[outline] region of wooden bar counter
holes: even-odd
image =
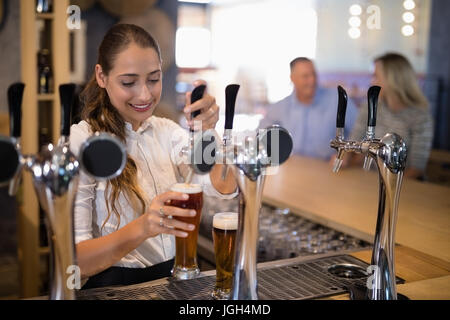
[[[296,156],[292,156],[288,161],[278,168],[276,174],[267,176],[263,197],[265,203],[279,207],[288,207],[294,213],[322,224],[373,243],[378,207],[378,175],[376,171],[367,172],[359,168],[343,168],[337,174],[333,173],[329,163],[314,159]],[[405,294],[412,299],[450,299],[450,188],[409,179],[404,179],[400,200],[396,234],[396,274],[407,282],[398,286],[398,291]],[[351,254],[369,264],[371,259],[371,250]],[[348,299],[348,294],[331,297],[331,299]]]
[[[378,175],[375,171],[367,172],[359,168],[349,168],[341,169],[337,174],[332,173],[331,166],[326,162],[308,158],[292,156],[289,160],[278,168],[278,172],[274,175],[269,175],[266,180],[263,198],[263,202],[279,207],[289,207],[293,212],[317,222],[368,241],[373,242],[377,216],[378,198]],[[399,206],[399,210],[395,240],[397,244],[416,250],[449,263],[450,259],[450,188],[408,179],[404,179]]]
[[[263,202],[279,207],[289,207],[292,212],[335,229],[372,242],[376,223],[378,199],[378,178],[376,172],[366,172],[359,168],[343,169],[337,174],[333,174],[329,163],[302,157],[293,156],[279,168],[276,175],[268,176],[265,185]],[[396,275],[406,282],[397,286],[397,290],[411,299],[450,299],[450,188],[405,179],[401,195],[397,225],[395,257],[396,267]],[[300,262],[306,259],[317,259],[317,257],[298,257],[292,259],[272,261],[258,264],[258,268],[274,268]],[[169,279],[165,278],[146,283],[118,288],[119,292],[128,290],[135,293],[148,287],[167,284]],[[370,264],[372,250],[350,251],[346,253]],[[199,254],[206,252],[212,255],[212,243],[199,237]],[[322,299],[343,300],[349,299],[349,294],[337,294]],[[215,274],[215,270],[203,271],[201,276],[211,276]],[[109,288],[102,288],[100,292]],[[147,299],[148,295],[141,296]]]

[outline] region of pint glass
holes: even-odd
[[[175,262],[172,271],[173,276],[179,279],[191,279],[196,277],[200,272],[197,262],[197,244],[199,224],[200,220],[203,203],[203,197],[202,186],[198,184],[177,183],[171,187],[171,191],[185,193],[189,195],[189,199],[185,200],[171,200],[169,205],[185,209],[193,209],[197,212],[195,217],[177,217],[178,220],[195,225],[195,229],[192,231],[186,231],[189,235],[185,238],[176,237],[176,247]]]
[[[215,254],[216,268],[216,283],[214,291],[212,293],[213,298],[218,299],[229,299],[232,285],[235,250],[235,241],[238,224],[238,213],[228,212],[214,214],[213,222],[213,238]]]

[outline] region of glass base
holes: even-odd
[[[200,273],[199,267],[189,268],[182,267],[176,266],[175,265],[171,272],[173,277],[177,279],[183,280],[192,279],[196,278]]]
[[[211,295],[212,295],[213,298],[217,300],[229,300],[231,295],[231,290],[224,290],[220,288],[215,288]]]

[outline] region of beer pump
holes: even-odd
[[[10,195],[15,195],[24,168],[31,172],[33,180],[33,184],[40,203],[46,214],[46,224],[50,249],[50,299],[55,300],[66,299],[70,300],[75,299],[75,292],[76,284],[71,282],[70,276],[74,273],[76,265],[73,218],[73,206],[81,168],[88,174],[98,180],[110,179],[120,175],[126,163],[126,149],[122,142],[113,135],[105,133],[96,133],[82,144],[78,158],[71,152],[69,143],[71,111],[75,88],[75,84],[66,84],[60,85],[59,89],[61,104],[61,135],[56,145],[50,144],[43,147],[37,155],[23,155],[20,150],[21,114],[21,106],[24,87],[23,83],[17,83],[10,86],[8,93],[11,127],[11,138],[0,137],[0,183],[9,184]]]
[[[366,134],[362,141],[348,141],[344,139],[345,116],[347,104],[347,95],[344,89],[339,85],[338,90],[339,97],[336,126],[336,137],[330,142],[330,146],[338,151],[333,172],[339,171],[345,153],[350,152],[365,155],[365,169],[369,169],[372,158],[376,164],[379,175],[379,194],[378,213],[371,264],[375,268],[373,285],[363,294],[363,298],[374,300],[397,300],[394,253],[395,239],[395,233],[398,211],[398,206],[404,171],[406,166],[407,148],[401,137],[394,133],[387,133],[380,139],[375,138],[376,115],[378,96],[381,88],[377,86],[370,87],[368,91],[368,118]]]
[[[190,165],[188,174],[185,180],[186,183],[190,183],[193,173],[202,174],[208,173],[214,165],[213,161],[206,162],[204,155],[205,151],[212,142],[214,147],[216,136],[208,131],[203,132],[200,130],[196,132],[192,128],[189,131],[189,141],[188,145],[183,147],[180,152],[180,156],[185,158]],[[206,89],[206,85],[200,85],[195,87],[191,95],[191,105],[202,98]],[[201,112],[198,110],[191,113],[191,119],[194,119]],[[214,155],[214,149],[213,151],[213,157]]]
[[[235,264],[233,278],[233,285],[231,293],[231,299],[258,299],[256,265],[257,267],[257,251],[259,227],[259,213],[261,206],[265,176],[268,172],[268,168],[280,165],[288,159],[292,151],[293,141],[288,131],[280,126],[272,126],[260,131],[256,134],[242,137],[241,141],[232,141],[232,132],[235,103],[239,85],[229,85],[226,90],[226,126],[222,146],[219,146],[213,135],[209,135],[210,138],[203,138],[201,143],[190,143],[190,154],[196,153],[198,157],[191,157],[191,165],[194,172],[208,173],[216,163],[224,163],[226,167],[232,170],[239,188],[239,218],[236,242]],[[206,156],[211,157],[213,161],[205,160]],[[194,89],[193,96],[197,89]],[[184,154],[189,154],[185,150]]]
[[[232,137],[232,133],[234,116],[237,94],[239,90],[240,86],[236,84],[231,84],[226,87],[225,92],[225,102],[226,106],[225,113],[225,118],[224,131],[222,143],[223,149],[223,153],[225,156],[228,145],[230,145]],[[222,170],[222,174],[221,176],[222,180],[225,180],[228,170],[228,166],[224,165]],[[223,159],[223,163],[227,163],[225,157]]]

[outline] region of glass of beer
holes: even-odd
[[[232,286],[235,252],[235,241],[238,224],[238,213],[232,212],[216,213],[213,218],[213,238],[215,254],[216,268],[216,284],[212,293],[213,299],[229,299]]]
[[[203,195],[202,186],[199,184],[176,183],[171,187],[171,191],[185,193],[189,195],[188,200],[170,200],[169,205],[185,209],[194,209],[197,214],[193,217],[177,217],[177,220],[192,224],[196,227],[193,231],[186,231],[189,235],[185,238],[176,237],[176,247],[175,262],[172,271],[173,276],[178,279],[191,279],[196,277],[200,272],[197,262],[197,244],[199,225],[203,203]]]

